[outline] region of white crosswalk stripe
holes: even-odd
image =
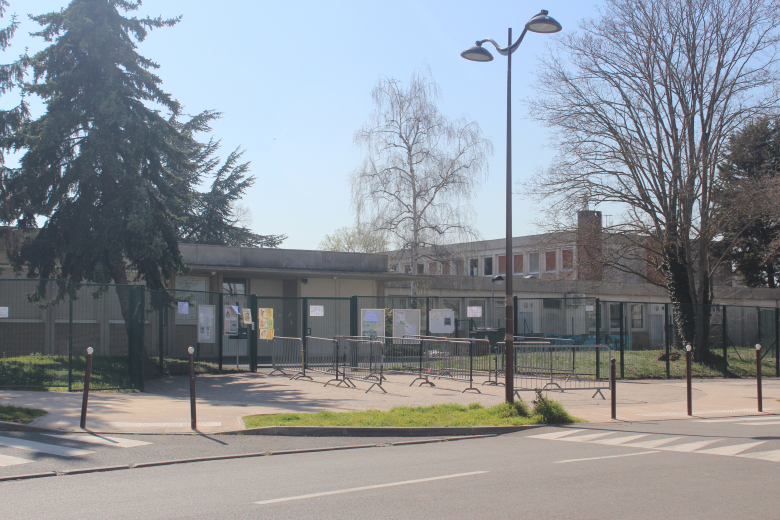
[[[95,452],[76,448],[44,443],[16,438],[4,437],[0,437],[0,445],[19,449],[54,455],[68,457],[87,455]]]
[[[736,418],[706,419],[701,419],[692,421],[692,422],[703,423],[726,423],[730,422],[739,423],[747,421],[753,422],[772,421],[778,421],[778,415],[773,415],[771,416],[745,416]],[[764,424],[773,424],[771,423],[761,423]]]
[[[768,441],[760,441],[712,447],[708,447],[728,440],[721,438],[702,439],[696,436],[670,436],[662,434],[640,434],[624,435],[633,432],[577,429],[561,429],[547,433],[527,436],[528,438],[578,443],[576,442],[610,446],[648,449],[671,452],[688,453],[699,453],[712,455],[731,456],[769,461],[780,462],[780,450],[775,450],[745,453]],[[639,440],[651,435],[659,435],[651,439]],[[603,457],[596,457],[592,460],[597,460]],[[692,442],[678,442],[688,440]],[[591,459],[575,459],[579,460],[591,460]]]
[[[123,448],[128,448],[151,444],[150,442],[99,435],[71,434],[44,434],[44,435],[55,438],[87,443]]]
[[[0,455],[0,467],[12,466],[17,465],[29,463],[33,462],[33,461],[21,458],[4,455]]]
[[[50,455],[65,457],[79,457],[96,453],[94,451],[73,447],[34,441],[21,438],[0,436],[0,446]],[[150,442],[110,436],[83,434],[42,434],[53,439],[64,440],[101,446],[117,448],[132,448],[151,444]],[[34,460],[0,454],[0,467],[19,465],[35,462]]]

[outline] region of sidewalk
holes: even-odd
[[[436,387],[409,385],[414,377],[389,373],[383,386],[387,394],[376,388],[365,394],[370,384],[358,380],[356,389],[323,384],[331,377],[313,373],[315,381],[292,380],[284,376],[269,376],[266,372],[197,377],[197,406],[198,428],[204,434],[244,429],[241,417],[253,414],[292,412],[345,411],[452,403],[468,404],[474,402],[489,406],[501,403],[505,398],[504,387],[474,385],[482,392],[461,392],[467,385],[458,381],[434,380]],[[174,377],[147,382],[145,393],[90,392],[87,428],[94,431],[119,433],[190,433],[189,382],[188,377]],[[617,382],[617,419],[629,422],[686,418],[686,384],[684,380]],[[693,410],[696,417],[757,415],[756,380],[735,379],[693,380]],[[49,413],[33,422],[32,426],[65,430],[78,430],[82,397],[80,393],[17,391],[0,391],[0,403],[46,409]],[[609,391],[603,390],[606,401],[599,396],[591,398],[593,391],[579,390],[562,392],[553,391],[546,393],[550,398],[560,401],[572,415],[593,422],[610,422]],[[780,379],[763,379],[764,413],[780,414]],[[520,392],[521,397],[530,403],[535,397],[533,392]]]

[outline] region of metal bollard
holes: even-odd
[[[762,395],[762,389],[761,356],[761,351],[762,347],[761,344],[756,344],[756,361],[757,377],[756,375],[757,388],[758,412],[763,412]]]
[[[86,425],[86,421],[88,402],[90,378],[91,377],[92,359],[92,355],[95,350],[91,346],[87,350],[86,364],[83,395],[80,423],[80,428],[85,429]]]
[[[686,345],[686,367],[687,389],[687,415],[692,417],[692,382],[691,367],[692,349],[691,345]]]
[[[611,401],[611,417],[614,421],[616,418],[616,360],[612,357],[610,364],[610,379]]]
[[[188,349],[189,357],[190,379],[190,393],[191,415],[191,428],[197,431],[196,405],[195,386],[194,354],[194,349],[191,345]]]

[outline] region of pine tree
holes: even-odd
[[[136,52],[150,29],[173,26],[179,19],[125,17],[121,12],[135,11],[141,3],[125,0],[73,0],[64,10],[32,17],[43,29],[35,34],[51,44],[32,57],[33,81],[24,87],[26,94],[39,96],[45,103],[45,114],[24,124],[11,140],[10,148],[25,151],[18,170],[7,172],[0,201],[2,219],[30,231],[9,256],[15,270],[20,271],[26,266],[28,278],[68,278],[72,280],[122,284],[143,280],[150,289],[163,289],[165,280],[186,270],[178,246],[178,227],[190,204],[191,178],[180,173],[191,171],[189,151],[192,136],[178,128],[174,120],[181,107],[161,86],[161,80],[153,72],[159,65]],[[46,222],[37,230],[39,218]]]

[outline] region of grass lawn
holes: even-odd
[[[558,402],[543,397],[531,411],[524,401],[518,401],[513,404],[504,403],[488,408],[483,407],[480,403],[473,403],[467,406],[456,404],[447,404],[418,407],[394,407],[388,411],[372,410],[352,412],[333,412],[269,414],[245,416],[244,421],[248,428],[271,426],[342,426],[365,427],[433,427],[560,424],[581,421],[570,416]]]
[[[0,358],[0,387],[32,390],[67,391],[68,385],[68,356],[29,355],[23,356]],[[93,357],[90,389],[95,391],[108,390],[135,391],[129,373],[127,356],[97,356]],[[157,358],[147,358],[144,367],[144,375],[146,380],[169,376],[189,374],[189,360],[164,359],[163,368],[161,372]],[[78,391],[82,390],[86,366],[86,357],[82,356],[72,356],[72,389]],[[233,372],[229,369],[219,372],[218,364],[196,360],[195,367],[196,374],[211,374]]]
[[[0,405],[0,421],[11,422],[23,424],[28,424],[37,418],[47,414],[46,410],[19,407],[11,405]]]

